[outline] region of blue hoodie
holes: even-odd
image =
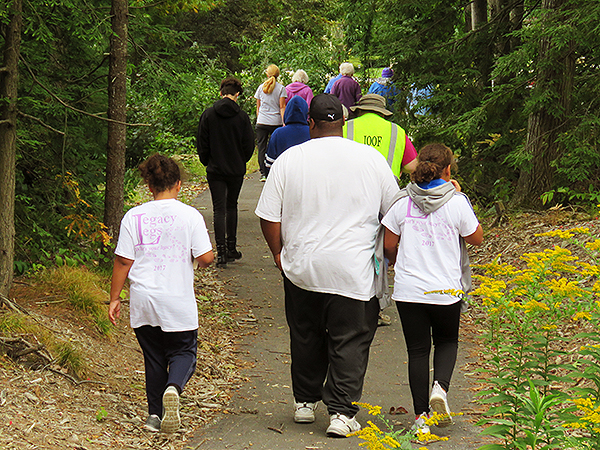
[[[297,95],[290,99],[285,109],[284,116],[284,120],[285,126],[276,129],[270,137],[265,159],[265,163],[266,167],[270,167],[274,162],[284,151],[293,146],[308,141],[310,138],[308,122],[308,103],[301,97]]]

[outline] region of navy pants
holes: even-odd
[[[197,341],[197,330],[177,332],[165,332],[159,327],[143,326],[134,329],[138,341],[143,352],[145,368],[146,390],[149,416],[153,414],[162,417],[162,396],[167,386],[174,385],[180,394],[194,372],[196,365]]]
[[[332,294],[311,292],[301,289],[284,277],[286,316],[290,331],[291,349],[291,369],[293,393],[297,402],[315,402],[322,400],[327,406],[329,414],[340,413],[353,418],[360,408],[352,403],[360,400],[368,362],[370,345],[374,337],[377,327],[379,303],[375,297],[369,301],[362,301]]]
[[[409,380],[415,415],[419,415],[424,412],[429,412],[429,391],[431,384],[429,376],[429,364],[432,338],[434,347],[433,367],[434,371],[434,381],[438,381],[441,387],[448,392],[457,356],[461,305],[460,301],[450,305],[435,305],[420,303],[396,302],[408,351],[408,360]]]
[[[207,177],[213,205],[213,221],[216,246],[220,247],[228,244],[235,248],[238,220],[238,200],[243,182],[243,176],[223,176],[211,173],[207,173]]]

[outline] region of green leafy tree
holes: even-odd
[[[600,187],[598,180],[597,126],[598,122],[597,91],[598,33],[599,3],[592,1],[530,1],[480,0],[470,3],[432,0],[399,2],[382,1],[373,9],[371,0],[354,2],[341,1],[345,9],[354,8],[355,13],[371,12],[368,38],[361,34],[361,22],[353,20],[344,27],[353,35],[345,36],[351,50],[379,59],[382,65],[391,64],[395,70],[395,81],[401,92],[399,102],[407,106],[393,118],[408,130],[417,146],[436,139],[446,142],[460,155],[459,163],[468,190],[482,201],[512,199],[514,206],[541,208],[544,193],[555,192],[554,200],[594,199]],[[414,92],[423,89],[430,91],[416,107],[408,101]],[[428,114],[418,114],[425,106]]]

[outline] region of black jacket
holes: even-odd
[[[216,102],[201,115],[197,135],[197,149],[200,160],[206,167],[207,173],[212,173],[224,176],[243,176],[246,171],[246,164],[253,154],[254,148],[254,132],[249,118],[246,112],[242,111],[238,104],[229,98],[225,97]]]

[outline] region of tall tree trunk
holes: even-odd
[[[484,91],[491,86],[491,82],[490,78],[492,63],[492,52],[493,44],[490,39],[489,34],[487,30],[478,30],[487,24],[488,20],[488,5],[487,0],[473,0],[471,4],[471,30],[475,33],[476,51],[474,58],[474,65],[478,68],[480,75],[477,86],[480,90]]]
[[[121,123],[109,122],[108,131],[104,224],[108,227],[108,232],[115,243],[118,238],[119,228],[124,208],[124,185],[126,142],[126,85],[128,22],[128,0],[112,0],[111,14],[112,18],[112,32],[110,40],[110,57],[108,87],[108,117]]]
[[[495,33],[496,35],[494,40],[496,47],[497,57],[505,55],[510,52],[510,40],[509,35],[511,26],[510,19],[509,0],[491,0],[490,5],[490,12],[491,18],[494,22]]]
[[[511,31],[514,32],[522,29],[523,22],[524,16],[524,0],[519,0],[513,3],[513,8],[510,13]],[[515,51],[521,44],[521,39],[513,35],[510,39],[510,52]]]
[[[487,23],[487,0],[473,0],[471,4],[471,29],[474,30]]]
[[[539,98],[554,98],[554,105],[548,105],[546,101],[536,110],[530,113],[528,120],[528,129],[525,152],[531,155],[531,166],[522,169],[512,202],[513,206],[540,208],[544,207],[540,196],[554,187],[554,177],[555,171],[553,164],[559,154],[559,144],[557,140],[560,134],[564,132],[567,127],[567,120],[571,104],[575,66],[575,54],[571,45],[558,53],[550,37],[546,35],[540,39],[538,63],[538,72],[533,95]],[[550,22],[560,20],[560,10],[564,4],[564,0],[543,0],[542,8],[547,10],[544,20],[547,26],[552,26]]]
[[[511,30],[510,13],[510,6],[508,0],[490,0],[490,11],[491,19],[493,22],[494,35],[492,40],[495,51],[494,60],[495,60],[510,53],[510,37],[509,35]],[[493,79],[494,86],[498,86],[507,82],[510,77],[504,76],[499,76]]]
[[[471,4],[467,4],[464,9],[464,32],[467,33],[471,31],[472,31],[472,6]]]
[[[0,294],[7,296],[12,284],[13,276],[15,225],[14,221],[15,189],[16,139],[17,102],[18,92],[18,63],[20,52],[22,21],[22,0],[14,0],[9,10],[9,22],[5,29],[5,43],[3,51],[3,64],[0,68]]]

